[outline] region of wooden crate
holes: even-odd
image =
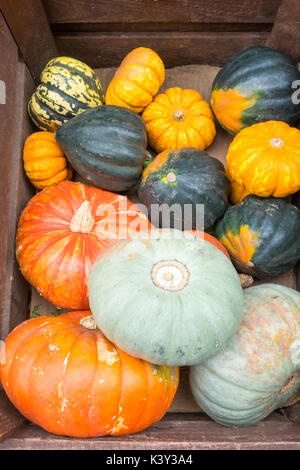
[[[300,0],[227,0],[213,0],[209,2],[202,0],[91,0],[87,3],[80,0],[0,0],[0,79],[6,84],[6,103],[0,102],[0,129],[1,147],[0,170],[1,191],[0,234],[0,339],[4,339],[11,330],[29,316],[30,304],[34,305],[36,298],[20,274],[15,258],[15,236],[18,219],[22,210],[34,191],[23,173],[22,150],[25,138],[34,130],[27,114],[27,103],[43,67],[50,58],[59,55],[70,55],[82,60],[95,68],[105,86],[117,65],[128,52],[138,46],[152,47],[162,56],[167,68],[168,85],[175,85],[177,78],[191,77],[191,72],[196,68],[199,79],[199,65],[212,76],[230,57],[244,47],[267,44],[300,59]],[[171,409],[164,419],[147,430],[136,435],[115,438],[109,437],[94,439],[71,439],[52,435],[29,423],[17,412],[0,389],[0,443],[0,449],[95,449],[300,449],[300,404],[276,412],[255,426],[244,429],[227,429],[215,423],[199,410],[188,387],[187,369],[182,372],[181,384]],[[224,150],[231,140],[227,134],[219,132],[218,139],[210,151],[213,156],[224,160]],[[294,273],[276,281],[294,287]],[[188,86],[181,81],[179,85]]]

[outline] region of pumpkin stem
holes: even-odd
[[[184,111],[178,110],[174,112],[173,116],[176,121],[183,121],[185,117],[184,113],[182,112]]]
[[[272,138],[270,141],[271,146],[276,147],[282,147],[284,145],[284,141],[282,139],[278,138]]]
[[[253,277],[250,275],[242,274],[238,274],[242,288],[246,288],[251,286],[253,283]]]
[[[155,263],[153,266],[151,274],[152,281],[155,286],[167,291],[177,291],[185,288],[189,281],[190,274],[186,266],[182,263],[176,260],[165,260]]]
[[[167,181],[170,183],[175,183],[176,181],[176,175],[175,173],[171,171],[172,172],[169,172],[166,176]]]
[[[85,200],[77,210],[74,215],[71,221],[70,226],[70,230],[73,232],[90,233],[95,223],[95,219],[92,215],[91,207],[91,203],[89,201]]]
[[[93,330],[97,328],[95,321],[92,315],[85,317],[80,320],[80,325],[88,329]]]

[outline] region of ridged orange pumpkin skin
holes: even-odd
[[[252,194],[263,197],[284,197],[294,193],[300,189],[300,130],[296,129],[281,121],[267,121],[267,122],[255,124],[242,130],[233,140],[229,147],[227,155],[227,166],[226,171],[229,179],[244,187],[245,188],[236,188],[237,193],[233,196],[236,200],[241,197],[245,197],[247,191]]]
[[[165,69],[162,61],[156,52],[149,48],[139,47],[130,52],[121,63],[108,87],[105,98],[106,104],[120,106],[128,108],[138,113],[142,112],[146,106],[150,103],[163,83],[165,78]]]
[[[110,246],[120,239],[125,238],[136,231],[147,230],[151,227],[147,218],[142,214],[140,210],[125,197],[79,183],[67,181],[43,190],[32,198],[23,212],[19,222],[16,243],[16,253],[22,274],[29,283],[35,287],[43,297],[58,307],[75,310],[80,310],[89,308],[87,286],[87,281],[93,265],[98,256]]]
[[[145,122],[150,146],[159,153],[168,149],[179,149],[187,147],[192,147],[204,150],[212,143],[216,133],[215,125],[212,111],[209,104],[203,99],[201,94],[194,90],[184,89],[177,87],[167,89],[164,93],[157,95],[154,99],[144,111],[142,117]]]
[[[45,131],[43,132],[35,132],[28,137],[25,142],[23,154],[24,168],[27,176],[35,187],[39,189],[42,189],[52,185],[55,185],[63,181],[71,179],[72,175],[72,169],[67,160],[62,150],[57,143],[54,136],[54,133]]]
[[[30,421],[55,434],[76,437],[93,437],[107,435],[122,435],[139,432],[162,418],[172,402],[178,385],[179,369],[175,367],[157,366],[130,356],[108,341],[100,331],[95,329],[88,329],[80,324],[80,320],[90,315],[90,311],[71,312],[57,317],[40,317],[28,320],[16,327],[5,340],[6,362],[0,366],[1,380],[6,393],[13,404]]]

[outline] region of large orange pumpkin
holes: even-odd
[[[74,437],[92,437],[104,435],[121,435],[139,432],[162,418],[172,402],[178,385],[179,369],[175,367],[157,366],[130,356],[108,341],[100,331],[95,329],[89,311],[67,313],[58,317],[40,317],[28,320],[15,328],[5,340],[6,361],[0,368],[2,384],[10,400],[25,417],[52,433]]]
[[[182,89],[178,87],[174,87],[168,89],[163,93],[156,96],[152,102],[147,106],[143,113],[142,117],[145,122],[150,146],[158,152],[162,152],[168,149],[179,149],[187,147],[194,147],[203,150],[207,148],[212,142],[216,133],[213,114],[209,104],[204,100],[199,92],[191,89]]]
[[[149,48],[139,47],[130,52],[121,63],[108,87],[105,98],[106,105],[115,105],[128,108],[135,112],[140,113],[152,100],[157,93],[165,78],[165,69],[162,61],[156,52]]]
[[[22,274],[30,284],[37,288],[40,294],[57,307],[75,310],[87,309],[89,305],[87,289],[87,281],[94,262],[103,251],[117,241],[137,231],[150,229],[150,223],[140,210],[125,197],[79,183],[65,181],[56,186],[47,188],[32,198],[23,212],[19,222],[16,244],[16,253]]]
[[[254,194],[261,197],[284,197],[294,193],[300,189],[300,130],[296,129],[281,121],[268,121],[261,123],[255,124],[240,131],[235,137],[229,147],[227,155],[227,164],[226,173],[230,180],[238,184],[234,189],[232,196],[235,200],[242,198],[247,194]]]

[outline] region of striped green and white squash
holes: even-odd
[[[35,125],[41,130],[54,131],[70,119],[90,108],[104,104],[104,96],[101,84],[94,71],[84,63],[69,57],[58,57],[49,61],[41,74],[40,80],[41,82],[32,96],[28,105],[28,113]]]

